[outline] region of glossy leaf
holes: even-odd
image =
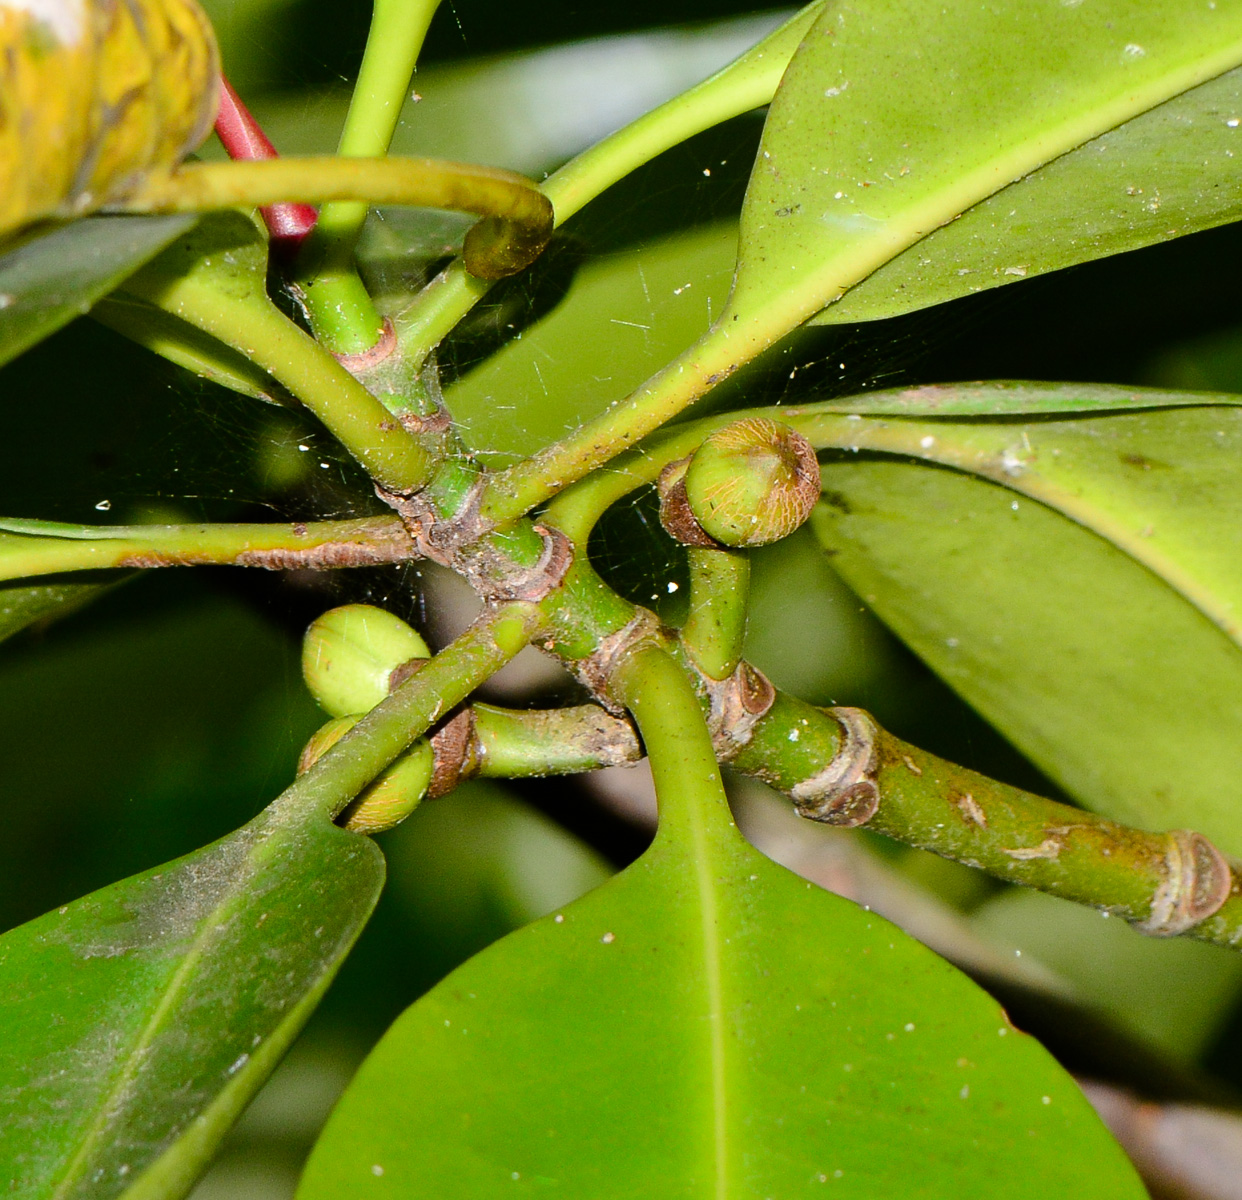
[[[5,363],[86,311],[195,223],[193,215],[152,217],[101,216],[71,223],[31,237],[0,255],[0,364]]]
[[[1016,1034],[994,1002],[949,966],[883,920],[792,876],[743,843],[723,808],[702,821],[693,837],[663,829],[652,849],[630,869],[575,904],[499,942],[456,971],[399,1019],[361,1069],[312,1154],[298,1200],[341,1200],[361,1196],[488,1197],[557,1194],[609,1197],[795,1196],[827,1184],[843,1196],[1141,1197],[1138,1181],[1077,1090],[1035,1041]]]
[[[216,113],[219,61],[210,24],[194,0],[130,0],[121,6],[101,0],[0,5],[0,44],[6,67],[0,78],[0,107],[7,115],[0,127],[0,238],[43,217],[76,215],[122,199],[149,173],[168,173],[209,134]]]
[[[522,337],[511,342],[446,392],[446,402],[470,445],[506,461],[534,452],[605,409],[705,332],[726,298],[736,251],[736,228],[730,223],[675,236],[638,250],[611,255],[582,269],[562,303]]]
[[[1139,5],[1117,0],[1081,5],[944,6],[936,0],[894,5],[878,0],[827,9],[800,47],[769,110],[762,146],[743,210],[738,277],[726,321],[735,334],[763,345],[804,321],[907,248],[1006,185],[1060,155],[1242,62],[1242,9],[1185,0]]]
[[[1242,155],[1242,71],[1234,70],[1188,91],[1057,158],[966,211],[960,218],[935,230],[863,281],[814,319],[816,323],[854,322],[891,316],[1066,267],[1210,228],[1242,217],[1242,191],[1235,156]]]
[[[1034,890],[1014,888],[988,899],[968,917],[970,928],[984,937],[1011,961],[1041,964],[1069,983],[1078,999],[1177,1061],[1189,1065],[1199,1060],[1222,1031],[1242,986],[1242,956],[1230,949],[1184,938],[1152,938],[1101,912]]]
[[[844,579],[936,672],[1076,799],[1107,816],[1151,829],[1190,828],[1202,831],[1228,853],[1242,853],[1242,812],[1236,802],[1236,781],[1242,768],[1242,650],[1168,584],[1107,540],[1044,506],[982,479],[916,464],[879,461],[835,462],[823,465],[825,500],[813,520],[816,533]],[[1214,499],[1196,487],[1185,492],[1188,528],[1206,516]],[[1148,419],[1129,416],[1091,422],[1107,445],[1106,425]],[[1159,467],[1128,466],[1145,482]],[[1020,443],[1021,427],[1008,430]]]
[[[273,807],[240,831],[195,854],[111,886],[16,929],[0,938],[0,1002],[6,1033],[0,1053],[0,1173],[20,1195],[34,1197],[176,1197],[186,1194],[229,1126],[273,1068],[312,1010],[371,912],[383,882],[383,857],[370,840],[341,831],[318,815],[300,817]]]

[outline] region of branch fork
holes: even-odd
[[[507,550],[488,537],[493,525],[480,515],[478,506],[486,476],[480,476],[453,517],[445,520],[424,491],[405,496],[376,485],[376,494],[397,512],[410,535],[419,555],[450,569],[464,578],[485,603],[520,600],[536,603],[544,599],[562,583],[574,559],[573,542],[557,528],[536,524],[531,527],[542,541],[542,549],[533,565],[517,564]]]

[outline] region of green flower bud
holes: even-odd
[[[764,418],[745,418],[711,434],[693,455],[683,477],[687,504],[703,530],[721,544],[734,547],[750,547],[768,544],[786,537],[807,520],[820,494],[820,471],[814,450],[804,437],[784,424]]]
[[[434,752],[429,740],[423,737],[394,762],[366,789],[357,797],[341,815],[339,822],[346,830],[366,834],[374,834],[393,827],[410,815],[418,806],[428,791],[434,773]],[[338,718],[322,726],[306,744],[299,759],[298,774],[302,774],[363,718],[355,714]]]
[[[393,683],[393,673],[412,661],[430,658],[430,651],[421,636],[401,619],[383,610],[367,605],[348,605],[325,612],[310,625],[303,642],[302,665],[306,685],[324,710],[337,717],[366,712],[386,698]],[[407,668],[397,679],[409,677]]]

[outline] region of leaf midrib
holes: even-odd
[[[66,1165],[60,1182],[50,1194],[50,1200],[69,1200],[88,1172],[92,1156],[110,1125],[110,1113],[123,1114],[126,1110],[123,1098],[132,1087],[141,1067],[145,1052],[155,1041],[166,1018],[180,999],[193,972],[213,943],[219,941],[227,930],[229,921],[237,902],[247,894],[239,884],[254,877],[258,855],[283,830],[278,826],[265,837],[256,838],[226,886],[225,898],[199,919],[197,934],[170,979],[162,997],[132,1043],[123,1067],[113,1084],[99,1097],[94,1118],[85,1130],[80,1146]],[[147,1167],[159,1160],[157,1155]]]

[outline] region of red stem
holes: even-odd
[[[235,160],[250,160],[276,158],[279,154],[223,74],[221,97],[215,129],[228,155]],[[280,203],[261,208],[261,214],[268,228],[273,253],[286,260],[292,258],[304,240],[314,227],[318,214],[313,206],[297,203]]]

